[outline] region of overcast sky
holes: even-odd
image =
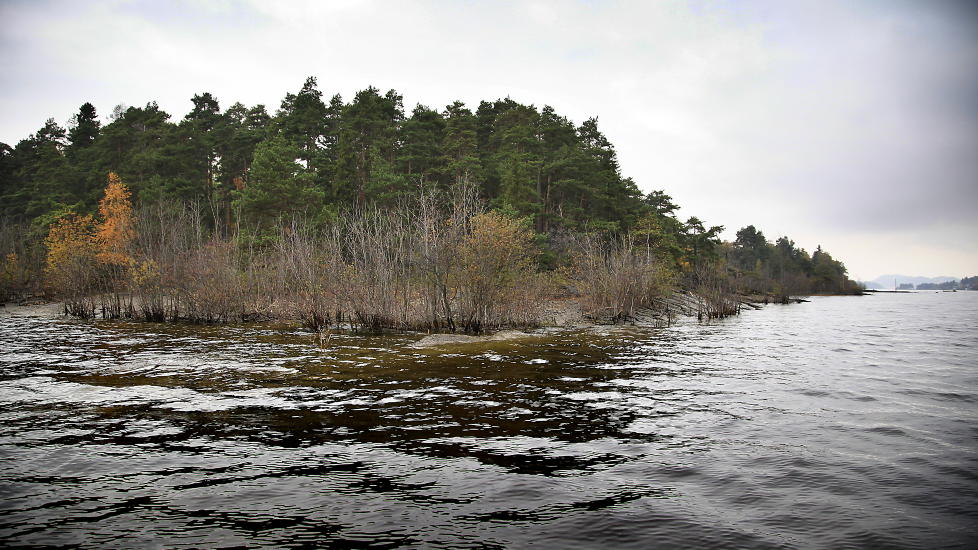
[[[811,252],[818,244],[846,263],[851,276],[868,280],[884,273],[960,277],[978,273],[978,2],[914,1],[631,2],[317,1],[140,1],[0,1],[0,140],[12,145],[38,129],[49,116],[63,124],[88,100],[106,117],[116,104],[141,105],[153,100],[178,120],[189,111],[194,93],[212,92],[225,108],[235,101],[277,108],[286,92],[298,90],[307,76],[316,76],[326,97],[338,92],[346,99],[369,85],[402,92],[407,110],[419,102],[438,109],[459,98],[474,109],[480,100],[507,97],[542,107],[546,103],[578,123],[593,115],[618,150],[622,171],[646,191],[663,188],[683,207],[681,214],[726,227],[729,240],[738,228],[752,223],[770,239],[786,234]]]

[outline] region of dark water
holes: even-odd
[[[0,545],[79,545],[87,547],[166,547],[503,548],[535,545],[544,548],[893,548],[976,547],[978,536],[978,291],[815,299],[809,304],[770,307],[711,325],[562,333],[523,341],[426,350],[408,348],[419,336],[334,337],[328,350],[319,350],[309,335],[295,329],[260,327],[192,327],[56,320],[5,313],[0,322]]]

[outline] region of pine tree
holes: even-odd
[[[265,140],[257,146],[248,179],[241,190],[235,192],[234,208],[240,212],[241,220],[247,227],[267,231],[278,217],[304,214],[314,216],[319,215],[323,206],[324,192],[315,187],[313,174],[301,163],[301,150],[279,135]]]

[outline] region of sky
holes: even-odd
[[[480,101],[506,97],[553,109],[579,123],[593,115],[617,150],[623,175],[633,178],[644,192],[662,188],[682,207],[680,214],[725,227],[724,237],[732,241],[737,229],[752,223],[771,240],[785,234],[810,252],[820,245],[847,265],[851,277],[868,280],[884,273],[962,277],[978,273],[978,2],[888,0],[731,2],[473,1],[88,1],[0,0],[0,141],[13,145],[38,129],[50,117],[63,124],[88,100],[105,119],[117,104],[141,105],[154,100],[177,120],[190,111],[192,95],[210,91],[225,107],[237,101],[277,108],[286,93],[298,91],[307,76],[315,76],[326,97],[339,93],[346,99],[370,85],[401,92],[408,112],[417,102],[440,109],[458,98],[474,109]]]

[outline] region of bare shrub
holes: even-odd
[[[486,213],[474,187],[463,182],[446,192],[423,191],[416,202],[385,211],[364,209],[343,214],[325,227],[301,219],[281,220],[276,231],[263,230],[260,239],[239,230],[228,237],[207,229],[199,207],[162,205],[145,208],[111,227],[103,224],[99,239],[93,237],[93,219],[73,219],[60,239],[84,244],[61,249],[58,271],[66,274],[62,282],[75,298],[71,307],[77,315],[92,317],[97,311],[91,296],[99,297],[103,317],[136,317],[149,321],[233,322],[278,317],[297,318],[322,336],[335,326],[372,330],[381,329],[480,332],[504,326],[531,326],[537,324],[545,300],[553,290],[549,277],[536,273],[532,233],[514,220],[498,213]],[[124,229],[111,234],[105,228]]]
[[[134,264],[130,272],[130,292],[134,295],[136,313],[145,321],[157,321],[176,320],[181,317],[179,296],[180,280],[184,271],[183,266],[194,250],[201,245],[205,234],[200,209],[192,205],[169,205],[160,203],[141,209],[135,215],[136,236],[134,242]]]
[[[614,323],[634,321],[642,310],[657,310],[661,304],[661,299],[671,294],[675,284],[674,275],[665,262],[660,261],[646,250],[636,248],[630,237],[604,238],[590,234],[577,237],[573,273],[582,295],[582,305],[585,316],[597,321]]]
[[[339,291],[341,287],[338,280],[342,272],[339,247],[336,238],[336,231],[330,231],[328,236],[318,235],[296,219],[287,226],[283,226],[276,247],[276,271],[277,298],[276,314],[301,319],[307,328],[319,332],[340,321],[341,311]]]
[[[179,309],[188,320],[205,323],[226,322],[240,319],[244,311],[244,298],[240,275],[235,268],[233,244],[229,242],[213,239],[198,249],[190,251],[185,257],[182,271],[179,276],[176,289]]]
[[[455,285],[458,290],[458,306],[461,328],[467,332],[481,332],[506,324],[530,325],[538,317],[545,285],[542,277],[535,272],[532,254],[533,246],[531,233],[520,225],[518,221],[498,213],[491,212],[474,216],[471,220],[471,230],[462,241],[458,253],[458,268],[455,273]]]
[[[374,330],[385,328],[408,328],[417,321],[412,306],[413,293],[411,262],[414,240],[407,213],[403,211],[384,212],[376,211],[362,211],[346,216],[343,221],[343,256],[347,261],[352,284],[344,294],[352,319],[358,326]]]
[[[416,236],[417,263],[418,271],[424,285],[420,298],[426,309],[428,317],[427,328],[431,330],[448,330],[453,331],[457,329],[455,305],[457,300],[456,273],[459,268],[458,258],[459,250],[470,229],[470,222],[475,216],[484,211],[484,205],[478,198],[476,187],[465,179],[444,196],[431,191],[422,193],[415,208],[416,215],[413,219],[413,231]]]
[[[727,275],[722,265],[712,264],[698,266],[695,271],[695,279],[697,283],[693,293],[700,298],[699,310],[697,315],[699,319],[708,318],[706,319],[722,318],[739,313],[739,302],[735,297],[731,279]]]

